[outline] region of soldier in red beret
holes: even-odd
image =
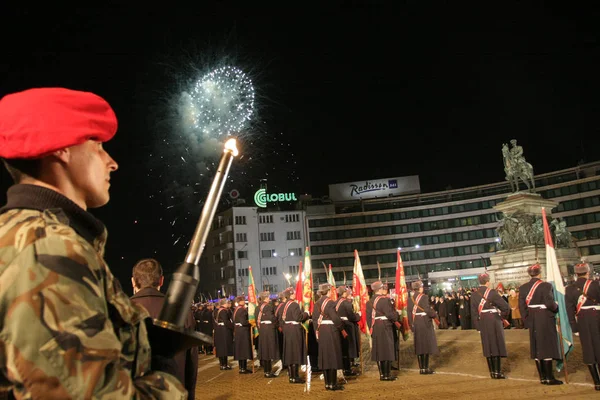
[[[561,385],[562,381],[555,379],[553,372],[552,361],[562,359],[558,346],[558,336],[556,328],[556,314],[558,310],[558,305],[554,300],[553,289],[551,283],[541,281],[542,267],[537,263],[526,269],[532,280],[519,287],[519,307],[525,327],[529,330],[530,342],[530,357],[535,360],[541,384],[548,385]]]
[[[16,398],[148,398],[153,397],[186,398],[186,391],[179,381],[168,373],[150,371],[156,367],[175,373],[175,366],[162,359],[152,358],[144,321],[149,313],[140,306],[133,305],[104,261],[103,256],[107,233],[104,225],[86,210],[105,205],[109,200],[110,175],[118,166],[102,145],[116,134],[117,120],[111,107],[104,99],[92,93],[56,88],[39,88],[8,95],[0,100],[0,157],[16,184],[9,188],[7,204],[0,209],[0,279],[2,283],[0,294],[0,325],[4,346],[0,346],[0,366]]]
[[[573,331],[579,334],[583,357],[583,362],[587,364],[595,386],[595,390],[600,391],[600,281],[590,279],[590,274],[592,271],[588,263],[583,262],[575,266],[574,271],[577,276],[577,280],[566,288],[565,297],[568,317]]]

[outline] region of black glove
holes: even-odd
[[[170,374],[177,377],[177,366],[175,360],[172,358],[168,358],[163,356],[157,355],[153,355],[151,361],[151,370],[165,372]]]
[[[578,333],[578,324],[576,323],[572,324],[571,323],[572,332],[574,333]]]

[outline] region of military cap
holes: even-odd
[[[348,289],[345,285],[340,285],[342,286],[337,287],[336,291],[337,289],[338,296],[342,296]]]
[[[376,281],[371,284],[371,288],[373,291],[377,291],[381,289],[387,289],[387,284],[384,284],[380,281]]]
[[[575,265],[574,270],[576,274],[584,274],[590,272],[590,267],[588,263],[582,263]]]
[[[419,280],[419,281],[412,282],[411,286],[413,290],[418,290],[423,287],[423,282]]]
[[[261,301],[265,299],[270,297],[270,292],[268,291],[264,291],[259,294],[259,297]]]
[[[485,273],[483,273],[478,276],[478,280],[481,285],[483,285],[491,280],[489,274]]]
[[[223,306],[229,303],[229,300],[227,298],[223,298],[219,300],[219,306]]]
[[[239,296],[235,298],[235,302],[239,303],[245,301],[245,297],[243,296]]]
[[[291,295],[295,294],[295,289],[290,287],[291,288],[287,288],[283,293],[284,297],[287,299],[289,299]]]
[[[531,277],[541,274],[541,265],[538,263],[537,263],[533,265],[529,267],[528,267],[527,271],[528,275],[533,276]]]
[[[331,284],[327,283],[324,283],[319,285],[319,291],[322,292],[326,292],[331,289]]]
[[[110,105],[101,97],[93,93],[60,88],[35,88],[7,95],[0,100],[0,157],[8,159],[32,159],[39,158],[61,149],[81,144],[90,139],[102,142],[110,140],[117,131],[117,120],[114,112]]]

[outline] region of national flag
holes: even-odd
[[[303,264],[301,260],[299,264],[299,269],[296,286],[295,290],[296,296],[296,300],[301,307],[302,309],[303,305],[303,296],[302,298],[303,290]]]
[[[553,288],[554,299],[558,306],[558,312],[556,316],[556,324],[559,337],[559,341],[557,344],[564,357],[563,360],[557,361],[556,366],[557,371],[561,371],[565,360],[573,347],[573,335],[567,315],[565,301],[565,289],[562,277],[558,263],[555,250],[547,221],[545,209],[542,206],[542,214],[546,252],[546,281],[552,284]]]
[[[312,315],[313,311],[314,303],[312,283],[312,271],[310,255],[309,247],[306,247],[305,253],[304,264],[304,270],[302,298],[302,304],[303,310],[307,312]],[[305,329],[308,329],[308,321],[302,324],[304,325]]]
[[[366,305],[369,299],[368,291],[364,276],[360,259],[357,250],[354,250],[355,260],[354,258],[353,279],[353,291],[354,297],[353,301],[355,310],[361,310],[361,317],[358,323],[360,330],[370,338],[370,333],[366,321],[367,316],[366,309]]]
[[[253,335],[255,338],[258,337],[259,332],[256,325],[255,316],[255,310],[258,303],[256,294],[256,290],[251,266],[249,266],[248,271],[249,271],[248,284],[248,316],[249,322],[253,328]]]
[[[397,250],[397,264],[395,280],[396,304],[396,308],[399,313],[401,322],[403,328],[402,331],[404,341],[408,339],[410,330],[407,311],[408,303],[408,292],[406,284],[403,262],[401,258],[400,250]]]
[[[332,266],[333,265],[329,264],[329,268],[327,282],[332,286],[331,291],[332,289],[333,296],[332,300],[336,301],[338,299],[336,287],[335,283],[335,279],[333,275],[332,268]]]

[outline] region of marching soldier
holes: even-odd
[[[387,296],[387,285],[377,281],[371,284],[371,288],[375,294],[371,300],[367,303],[367,323],[371,332],[373,344],[372,349],[372,361],[376,361],[378,365],[381,381],[395,381],[397,378],[391,375],[391,363],[397,359],[397,352],[395,351],[394,334],[394,324],[399,330],[401,326],[398,320],[398,316]]]
[[[163,398],[186,399],[186,391],[180,382],[168,373],[156,372],[160,369],[175,373],[171,364],[163,364],[151,349],[144,320],[150,316],[143,307],[132,304],[103,259],[107,234],[106,227],[87,210],[108,204],[110,174],[118,169],[117,164],[103,148],[103,144],[116,134],[117,120],[111,107],[104,99],[92,93],[59,88],[37,88],[5,96],[0,101],[0,156],[15,183],[8,189],[6,205],[0,209],[0,257],[2,289],[0,293],[0,334],[3,344],[0,349],[0,378],[8,383],[14,398]]]
[[[235,326],[234,331],[234,360],[238,361],[240,374],[249,374],[253,372],[247,368],[247,359],[253,360],[251,332],[251,325],[248,318],[248,311],[245,305],[245,300],[244,296],[239,296],[236,300],[238,305],[233,314],[233,321]]]
[[[288,367],[289,382],[301,384],[306,382],[299,375],[299,366],[306,364],[307,355],[306,348],[305,332],[301,323],[307,320],[309,317],[308,313],[302,311],[299,305],[296,301],[295,290],[289,287],[284,293],[286,301],[281,314],[281,320],[283,327],[283,350],[282,359],[283,365]]]
[[[535,360],[541,384],[550,385],[559,385],[563,382],[554,378],[552,364],[553,359],[558,360],[562,359],[558,345],[558,336],[556,328],[556,314],[558,310],[558,305],[554,300],[552,284],[541,281],[541,267],[538,263],[529,267],[527,271],[532,280],[519,287],[519,307],[524,324],[529,331],[530,341],[530,357]]]
[[[265,378],[273,378],[277,376],[272,371],[272,361],[280,359],[277,330],[276,328],[277,320],[274,312],[274,308],[270,300],[270,296],[269,292],[265,291],[260,293],[259,298],[260,304],[255,311],[255,319],[259,328],[259,332],[258,357],[262,362]]]
[[[600,282],[596,280],[590,280],[591,269],[588,263],[582,263],[575,266],[575,272],[577,276],[577,280],[566,288],[566,306],[570,324],[573,332],[578,332],[582,348],[583,358],[583,362],[587,364],[595,386],[595,390],[600,391],[600,371],[599,367],[600,361]]]
[[[230,370],[233,368],[228,365],[228,357],[234,355],[233,342],[233,335],[234,325],[231,319],[229,311],[230,307],[230,302],[225,298],[219,299],[219,306],[214,311],[214,340],[216,351],[216,357],[219,358],[221,370]]]
[[[336,310],[340,318],[344,324],[344,328],[348,335],[347,339],[342,340],[342,350],[343,372],[345,376],[356,376],[357,374],[352,371],[352,361],[359,356],[359,344],[358,327],[357,323],[360,319],[361,315],[360,311],[357,313],[354,312],[352,302],[349,297],[352,292],[352,290],[343,285],[337,288],[338,298],[336,306]]]
[[[429,368],[429,356],[432,354],[439,354],[436,337],[433,324],[433,320],[438,317],[436,311],[431,309],[428,296],[423,293],[423,285],[422,281],[415,281],[411,286],[415,293],[409,297],[408,308],[408,318],[414,334],[414,342],[415,352],[417,356],[420,372],[420,374],[434,374],[434,371]]]
[[[481,334],[483,353],[487,360],[490,375],[492,379],[506,379],[505,375],[501,371],[501,357],[507,357],[507,353],[504,332],[502,315],[507,315],[510,310],[508,304],[495,290],[491,289],[490,279],[489,274],[485,273],[478,276],[480,286],[472,291],[471,309],[472,321],[475,327]]]
[[[345,340],[348,335],[344,328],[343,322],[339,317],[336,311],[335,301],[330,298],[334,296],[329,283],[319,285],[320,299],[315,303],[312,317],[316,332],[319,348],[318,361],[319,369],[323,370],[326,390],[343,390],[344,386],[337,384],[337,369],[343,369],[341,337]]]

